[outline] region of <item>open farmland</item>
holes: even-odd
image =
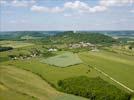
[[[34,39],[41,39],[41,37],[35,37],[26,35],[26,36],[21,37],[21,39],[27,40]]]
[[[0,41],[0,45],[4,47],[6,47],[19,48],[29,46],[35,45],[31,43],[28,43],[20,41]]]
[[[0,82],[0,90],[3,92],[0,92],[1,100],[9,100],[10,97],[12,100],[17,100],[17,97],[20,100],[86,100],[85,98],[73,96],[73,95],[64,94],[57,91],[53,88],[41,78],[38,76],[32,73],[31,72],[16,68],[12,66],[0,66],[1,70],[0,70],[2,77],[1,75]],[[3,93],[7,93],[9,94],[4,94],[3,96]],[[16,98],[14,96],[15,94]],[[26,76],[28,77],[25,77]],[[12,91],[14,92],[11,92]]]
[[[66,78],[78,76],[85,75],[91,77],[96,77],[100,75],[100,74],[93,69],[92,69],[87,66],[86,66],[83,64],[74,65],[70,67],[63,67],[65,68],[59,67],[55,67],[51,65],[42,63],[39,61],[42,59],[35,58],[34,59],[26,60],[21,61],[23,60],[21,60],[9,61],[1,63],[1,67],[3,65],[8,65],[17,66],[15,67],[19,68],[31,71],[31,72],[36,73],[43,77],[44,78],[50,83],[55,85],[56,86],[57,86],[57,82],[60,80],[62,80]]]
[[[111,77],[115,80],[119,82],[124,85],[133,90],[134,88],[134,78],[132,76],[134,72],[134,62],[132,62],[134,59],[134,57],[132,56],[128,56],[126,55],[113,53],[104,51],[97,52],[93,52],[89,51],[91,52],[84,52],[79,54],[80,57],[83,61],[91,66],[92,66],[103,72]],[[123,88],[125,87],[120,86]]]
[[[130,46],[126,45],[124,46],[118,46],[106,47],[105,49],[111,52],[118,53],[118,54],[122,54],[132,56],[134,56],[134,49],[129,49]]]
[[[0,52],[0,100],[88,100],[84,98],[87,98],[93,100],[130,100],[131,94],[133,99],[134,81],[132,76],[134,72],[134,57],[124,53],[111,52],[111,51],[105,48],[111,49],[110,43],[109,45],[104,44],[92,44],[95,42],[97,34],[96,33],[94,37],[93,42],[80,42],[79,38],[75,40],[75,36],[72,36],[71,34],[67,36],[62,33],[64,35],[51,36],[47,36],[41,39],[28,39],[23,39],[23,41],[17,41],[18,37],[16,40],[5,41],[1,40],[0,45],[7,46],[12,44],[15,47],[11,49],[13,50],[8,50]],[[70,48],[71,43],[77,45],[82,44],[77,48]],[[69,43],[62,41],[63,42],[58,41],[62,38],[67,39]],[[22,43],[27,43],[32,45],[21,46]],[[82,40],[87,39],[88,34],[85,35]],[[74,42],[69,41],[72,37]],[[79,33],[80,37],[84,36],[80,33]],[[63,87],[61,87],[61,83],[59,86],[59,82],[61,82]],[[20,46],[15,46],[15,44]],[[52,51],[55,49],[57,51]],[[126,99],[119,99],[124,98]]]
[[[65,67],[78,64],[82,63],[82,62],[77,55],[78,54],[74,54],[70,52],[66,52],[68,53],[63,53],[63,54],[48,58],[41,61],[41,62],[56,66],[63,67]]]

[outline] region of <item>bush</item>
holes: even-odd
[[[128,100],[130,99],[130,95],[127,93],[117,88],[113,85],[112,85],[98,77],[96,78],[91,78],[84,76],[80,76],[78,77],[70,78],[63,80],[58,81],[58,85],[60,88],[60,90],[67,93],[76,95],[81,96],[88,98],[90,98],[92,100]]]
[[[11,50],[14,48],[11,47],[0,47],[0,52]]]
[[[54,53],[49,51],[45,51],[41,54],[43,54],[43,56],[47,58],[47,57],[51,57],[57,55]]]

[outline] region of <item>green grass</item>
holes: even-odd
[[[65,67],[78,64],[82,63],[82,62],[77,55],[78,54],[74,54],[70,52],[68,52],[52,57],[42,60],[41,62],[56,66],[63,67]]]
[[[63,67],[65,68],[60,67],[56,67],[52,65],[40,62],[42,61],[42,58],[35,58],[28,60],[22,60],[10,61],[2,62],[1,61],[0,66],[11,65],[21,69],[29,70],[31,72],[35,73],[39,75],[45,79],[50,83],[58,87],[57,84],[58,81],[67,78],[80,76],[82,75],[90,77],[95,77],[99,76],[105,80],[109,82],[118,86],[117,84],[113,82],[109,79],[105,77],[102,74],[91,68],[86,65],[87,64],[88,64],[94,67],[94,66],[98,68],[106,73],[115,79],[132,89],[134,89],[134,84],[133,86],[134,80],[132,76],[134,72],[134,62],[132,62],[134,58],[132,57],[134,56],[128,56],[123,54],[119,54],[110,52],[103,51],[97,52],[93,52],[89,51],[91,52],[80,52],[77,57],[79,56],[83,62],[83,63],[77,65],[73,65],[70,67]],[[71,95],[67,96],[61,95],[56,98],[56,100],[74,100],[75,97],[69,96]],[[8,52],[3,52],[2,55],[6,55],[7,53]],[[15,53],[18,52],[17,50],[13,51],[11,51]],[[61,53],[57,53],[61,56],[62,55]],[[69,62],[70,60],[69,58],[68,61],[65,63]],[[63,52],[63,54],[64,56],[65,52]],[[80,99],[75,99],[77,100],[82,99],[78,98]],[[120,87],[123,89],[125,88]],[[74,99],[69,99],[72,98]],[[86,64],[84,64],[85,62]],[[10,55],[10,52],[9,53]]]
[[[31,43],[28,43],[20,41],[0,41],[0,45],[4,47],[8,47],[19,48],[29,46],[35,45]]]
[[[7,57],[0,57],[0,62],[8,61],[10,59]]]
[[[27,95],[20,93],[8,88],[1,84],[0,85],[0,100],[38,100],[35,98],[33,98]]]
[[[33,98],[26,95],[24,95],[20,93],[14,92],[16,91],[11,90],[3,91],[3,89],[0,93],[0,100],[38,100],[35,98]]]
[[[29,40],[30,39],[41,39],[43,37],[35,37],[26,35],[26,36],[21,37],[21,39]]]
[[[36,58],[32,58],[34,59],[27,60],[23,60],[9,61],[1,63],[1,65],[10,65],[15,66],[22,69],[25,69],[38,74],[42,76],[44,78],[51,83],[55,85],[57,85],[58,80],[60,80],[71,77],[85,75],[91,77],[96,77],[100,75],[100,74],[95,71],[95,70],[90,68],[83,64],[75,65],[74,65],[70,67],[63,67],[65,68],[51,66],[51,65],[41,63],[40,60],[42,59]]]
[[[8,66],[7,68],[7,66],[3,66],[2,68],[1,66],[1,75],[2,75],[0,80],[2,84],[3,83],[6,86],[12,89],[13,90],[17,91],[32,97],[33,96],[35,98],[43,100],[43,99],[50,100],[51,100],[53,96],[53,99],[57,94],[58,96],[58,92],[52,88],[45,82],[39,77],[38,76],[24,70],[19,69],[12,67]]]
[[[120,46],[115,46],[111,47],[105,47],[105,49],[111,52],[115,52],[115,53],[127,55],[132,56],[134,56],[134,49],[132,50],[128,49],[128,46],[122,46],[124,47]]]
[[[101,52],[87,52],[79,53],[79,57],[85,62],[90,65],[96,67],[112,77],[123,84],[132,89],[134,89],[134,78],[132,76],[134,72],[134,61],[133,63],[134,57],[132,56],[128,56],[126,55],[113,53],[104,51],[99,51]]]
[[[86,100],[85,98],[73,96],[74,95],[68,95],[57,91],[53,88],[41,78],[37,75],[32,73],[31,72],[16,68],[17,67],[9,66],[0,66],[0,74],[1,72],[0,82],[6,86],[5,88],[2,84],[0,87],[1,90],[0,95],[1,100],[8,100],[10,98],[14,98],[9,100],[37,100],[35,99],[42,100],[74,100]],[[71,99],[66,99],[69,98]],[[9,88],[6,88],[7,87]]]

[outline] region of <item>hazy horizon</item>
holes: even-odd
[[[20,0],[0,0],[0,31],[33,31],[62,30],[60,31],[67,30],[95,30],[99,30],[97,31],[104,30],[134,30],[134,0],[124,0],[126,1],[120,0],[69,0]]]

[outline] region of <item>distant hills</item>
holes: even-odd
[[[66,31],[68,32],[61,33],[54,35],[54,38],[57,40],[61,40],[58,42],[62,41],[64,44],[64,42],[67,43],[72,43],[85,42],[89,42],[95,44],[103,44],[104,43],[105,45],[105,43],[109,44],[107,43],[112,43],[117,42],[117,40],[112,38],[112,37],[102,34],[98,33],[88,32],[78,32],[74,33],[73,31]]]
[[[58,31],[12,31],[10,32],[0,32],[0,39],[9,39],[10,38],[11,39],[18,38],[18,39],[24,36],[37,37],[44,37],[48,35],[51,35],[59,33]]]
[[[0,32],[0,39],[15,39],[19,40],[28,39],[41,39],[43,38],[62,43],[66,43],[81,42],[81,41],[86,42],[96,43],[100,44],[107,43],[114,43],[118,42],[117,39],[120,38],[133,38],[134,40],[134,31],[79,31],[75,32],[71,31],[17,31],[13,32]]]

